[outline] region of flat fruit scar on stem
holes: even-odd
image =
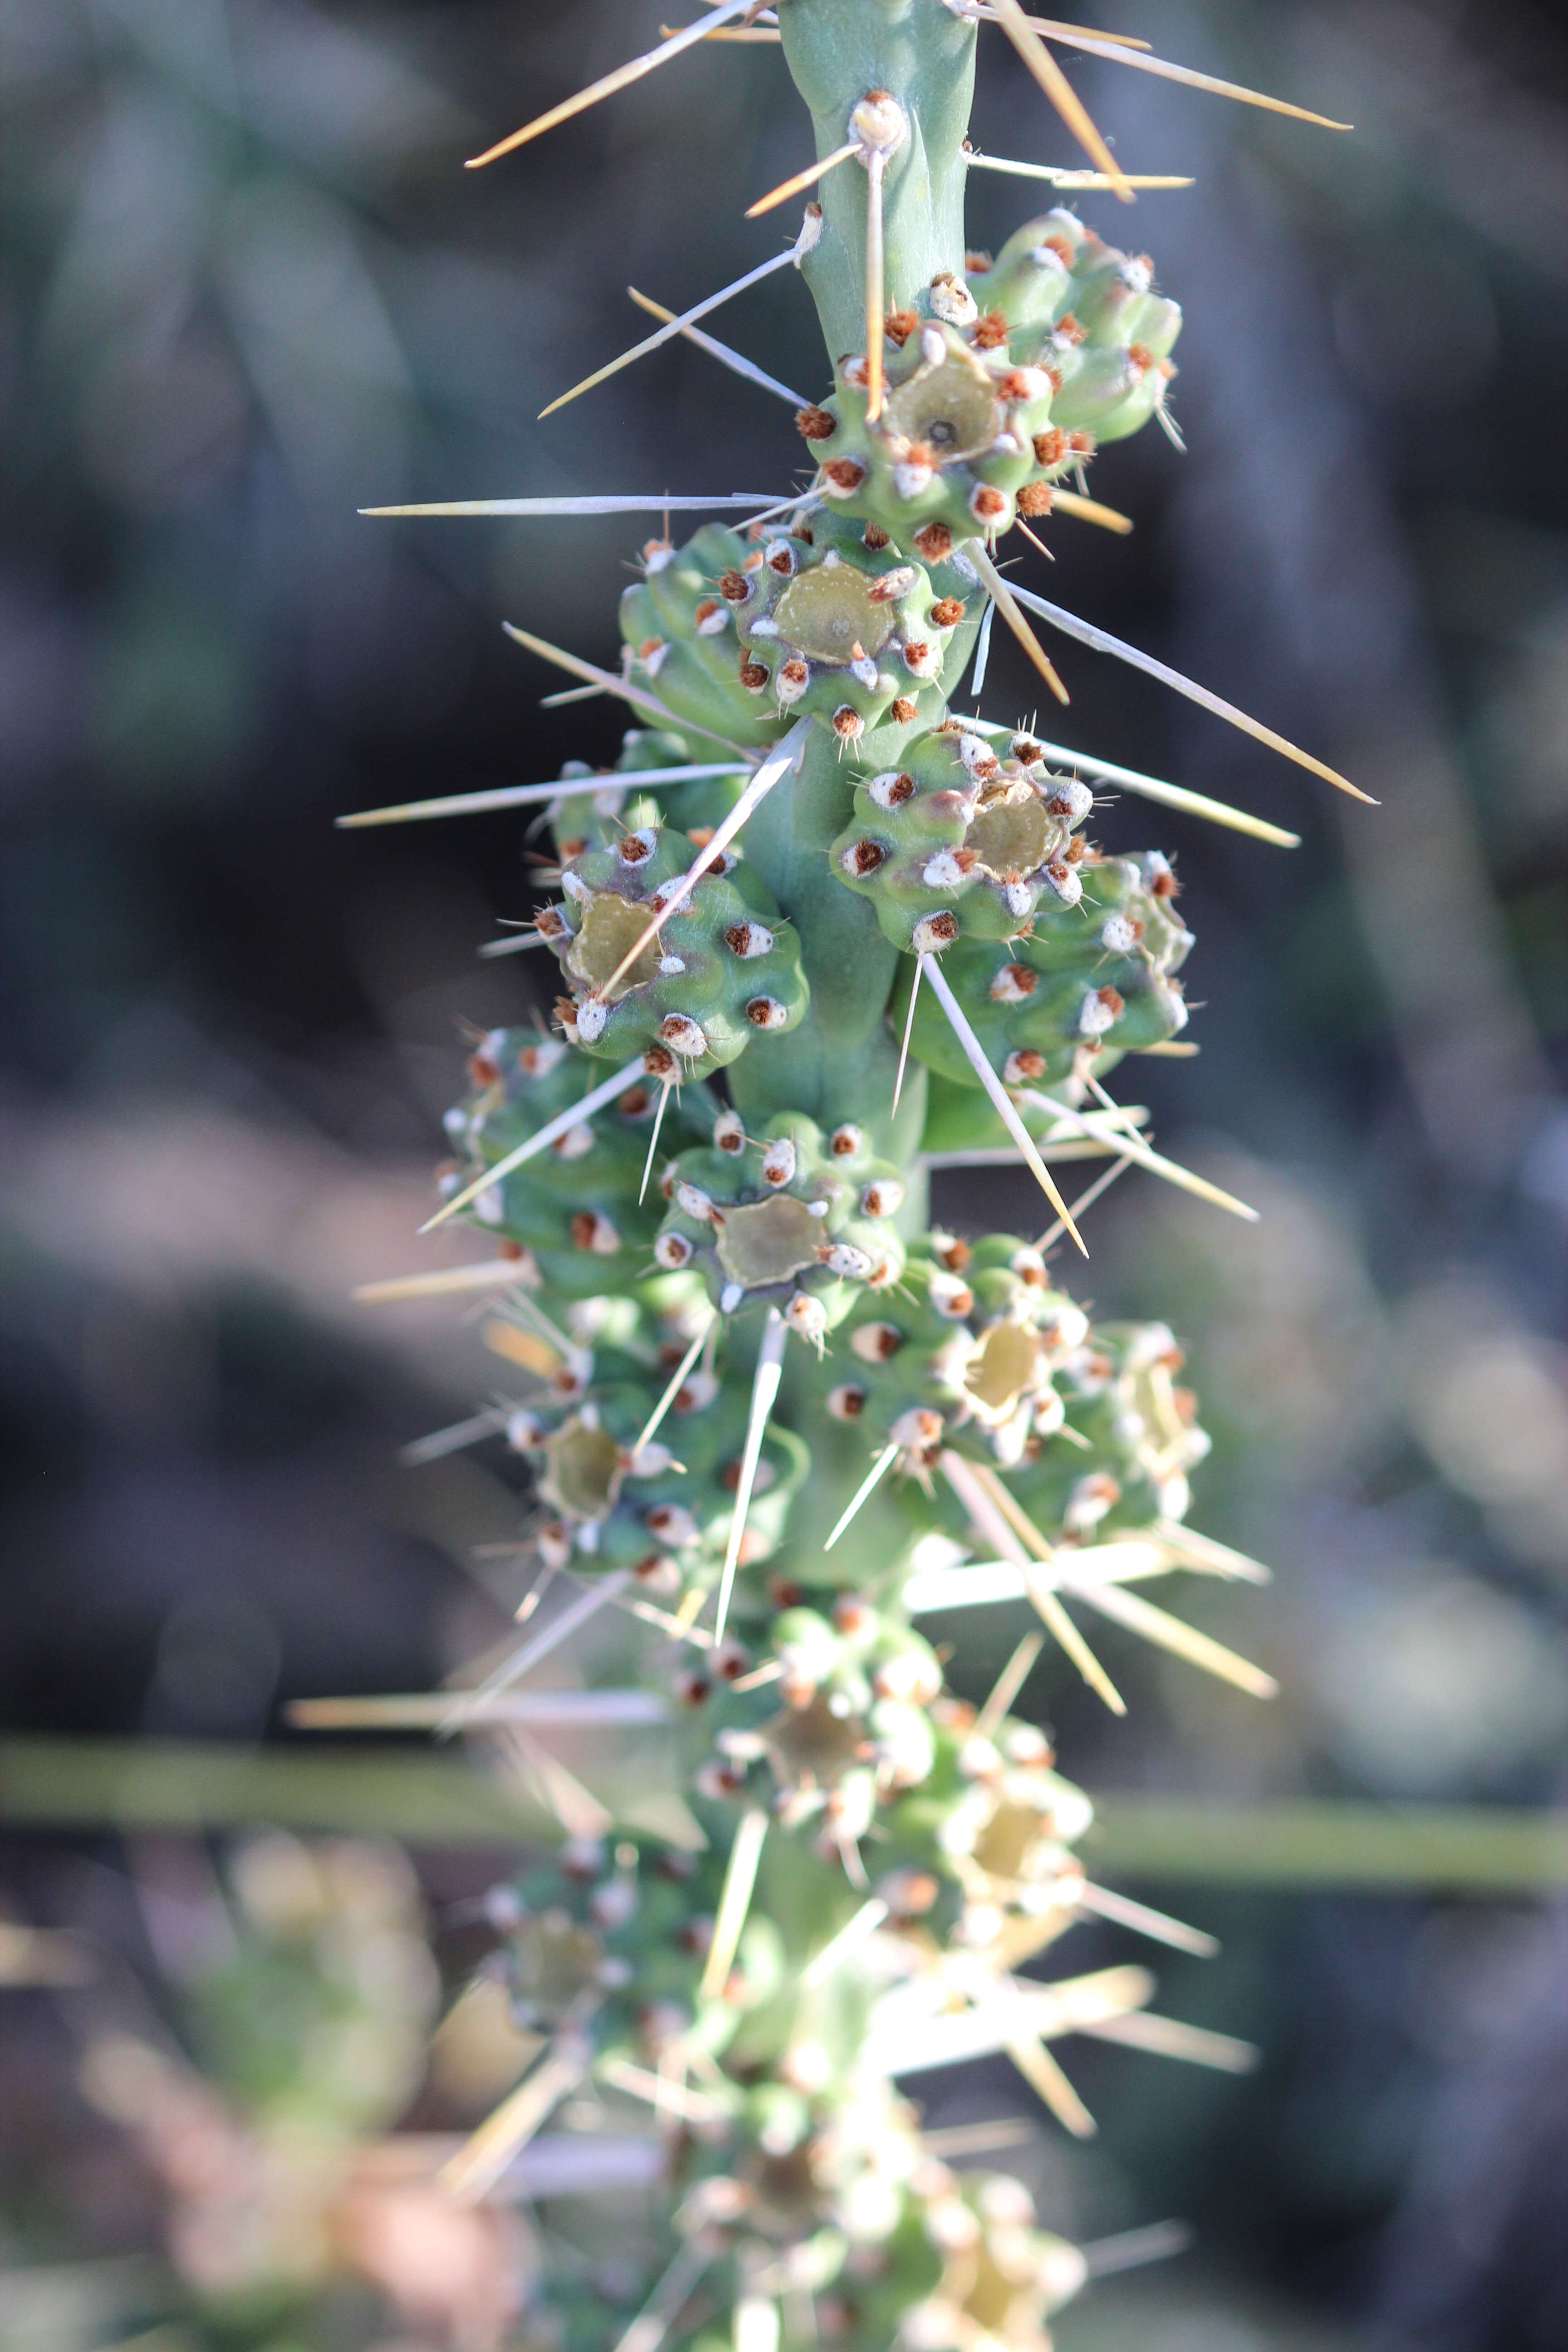
[[[659,957],[656,941],[638,947],[646,933],[648,910],[645,905],[603,889],[588,901],[580,929],[563,960],[568,971],[597,992],[605,1003],[616,1003],[632,990],[658,977]],[[629,949],[633,951],[630,962],[624,961]]]
[[[922,368],[887,396],[884,410],[886,430],[910,442],[927,445],[942,464],[988,449],[1004,425],[1004,413],[988,375],[963,350],[950,348],[944,357]]]
[[[780,1284],[815,1265],[821,1236],[821,1223],[811,1215],[807,1204],[787,1192],[757,1202],[727,1209],[716,1242],[716,1252],[728,1278],[748,1289]]]
[[[880,653],[894,632],[894,612],[891,604],[874,596],[875,580],[850,564],[815,567],[795,576],[780,597],[773,615],[783,639],[808,658],[839,666]]]

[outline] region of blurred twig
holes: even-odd
[[[0,1822],[10,1828],[205,1830],[265,1821],[301,1830],[389,1834],[417,1844],[493,1845],[536,1836],[548,1826],[545,1816],[509,1790],[463,1764],[398,1751],[347,1756],[243,1750],[214,1744],[37,1738],[0,1740]],[[1110,1795],[1092,1835],[1095,1868],[1138,1877],[1280,1887],[1321,1886],[1502,1893],[1568,1886],[1568,1813],[1501,1807],[1387,1806],[1360,1801],[1280,1801],[1249,1806]]]

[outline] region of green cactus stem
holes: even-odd
[[[447,2170],[455,2193],[482,2195],[519,2162],[541,2196],[585,2176],[568,2093],[590,2084],[600,2137],[652,2151],[648,2212],[604,2272],[584,2254],[544,2266],[526,2340],[577,2351],[1045,2352],[1048,2316],[1084,2284],[1083,2256],[1044,2231],[1017,2181],[952,2176],[896,2084],[930,2066],[1001,2051],[1068,2132],[1093,2127],[1050,2043],[1142,2006],[1152,1981],[1133,1965],[1035,1982],[1016,1971],[1069,1933],[1093,1896],[1077,1853],[1091,1811],[1014,1704],[1045,1635],[1030,1636],[983,1707],[955,1697],[914,1616],[1007,1594],[1030,1601],[1070,1667],[1122,1705],[1075,1620],[1080,1603],[1252,1692],[1270,1680],[1142,1596],[1151,1576],[1228,1570],[1236,1557],[1181,1532],[1207,1442],[1163,1323],[1096,1324],[1059,1281],[1051,1253],[1073,1212],[1042,1234],[964,1237],[931,1226],[925,1156],[1016,1142],[1049,1190],[1036,1146],[1130,1157],[1237,1209],[1121,1127],[1100,1081],[1123,1055],[1167,1044],[1187,1020],[1178,973],[1191,949],[1168,854],[1131,845],[1064,752],[952,709],[999,580],[990,552],[1018,517],[1046,518],[1061,478],[1164,410],[1181,313],[1132,257],[1060,208],[1024,223],[993,257],[966,251],[963,213],[977,17],[952,0],[777,0],[784,57],[810,112],[819,163],[813,204],[793,257],[817,303],[835,390],[797,417],[816,472],[798,498],[763,514],[649,541],[621,604],[619,674],[515,634],[649,716],[606,772],[574,761],[543,794],[559,870],[531,933],[559,961],[551,1027],[498,1029],[475,1049],[437,1221],[464,1213],[504,1255],[477,1268],[533,1379],[503,1410],[544,1627],[453,1706],[477,1738],[592,1615],[573,1700],[584,1725],[656,1722],[672,1767],[662,1839],[619,1830],[590,1791],[592,1751],[552,1769],[565,1835],[555,1856],[490,1898],[496,1956],[520,2022],[551,2043],[537,2070]],[[742,12],[733,0],[584,98],[617,89]],[[1292,840],[1131,771],[1092,766],[1159,800]],[[1007,5],[994,10],[1025,49],[1037,37]]]

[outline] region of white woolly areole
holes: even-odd
[[[829,1248],[825,1261],[830,1272],[837,1276],[847,1279],[863,1279],[870,1271],[872,1261],[868,1253],[848,1243],[837,1243]]]
[[[761,1169],[763,1181],[775,1187],[786,1184],[792,1181],[796,1171],[797,1157],[795,1144],[790,1139],[783,1138],[771,1141],[765,1149]]]
[[[875,1365],[887,1361],[902,1344],[902,1335],[894,1325],[883,1322],[860,1326],[850,1334],[850,1350],[863,1361]]]
[[[989,983],[988,995],[992,1002],[1011,1005],[1026,1002],[1034,992],[1032,973],[1026,979],[1020,977],[1020,967],[1010,964],[1002,969]]]
[[[1053,813],[1064,816],[1068,824],[1075,826],[1084,821],[1093,806],[1093,794],[1089,787],[1080,780],[1073,778],[1052,779],[1047,789],[1046,796]]]
[[[915,924],[912,934],[912,946],[916,953],[934,952],[950,944],[957,934],[956,919],[950,910],[945,909]]]
[[[827,1327],[826,1311],[819,1300],[806,1293],[795,1292],[784,1310],[784,1319],[790,1328],[803,1338],[814,1340],[825,1336]]]
[[[659,1037],[672,1051],[684,1057],[698,1058],[707,1052],[707,1038],[701,1027],[688,1016],[672,1013],[660,1024]]]
[[[964,870],[954,852],[945,848],[931,858],[922,869],[921,879],[926,887],[937,889],[963,888],[966,880]]]

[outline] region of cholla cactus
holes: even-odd
[[[561,972],[552,1030],[500,1030],[476,1051],[437,1222],[467,1216],[509,1254],[452,1278],[504,1292],[539,1369],[505,1425],[532,1479],[527,1532],[545,1575],[576,1586],[456,1710],[468,1725],[528,1720],[531,1666],[597,1608],[630,1607],[648,1633],[640,1683],[576,1692],[574,1722],[663,1721],[683,1766],[680,1838],[583,1836],[491,1902],[500,1966],[548,2055],[447,2172],[456,2194],[589,2180],[556,2106],[589,2081],[662,2193],[652,2234],[586,2284],[581,2264],[542,2283],[530,2340],[587,2347],[1037,2352],[1050,2313],[1083,2283],[1083,2257],[1043,2233],[1016,2181],[954,2179],[892,2084],[929,2067],[1001,2049],[1070,2131],[1093,2128],[1049,2042],[1139,2008],[1151,1982],[1132,1967],[1040,1982],[1016,1973],[1091,1908],[1193,1947],[1192,1933],[1091,1885],[1076,1853],[1091,1810],[1011,1705],[1047,1632],[1112,1706],[1122,1703],[1071,1612],[1085,1606],[1259,1694],[1269,1679],[1131,1588],[1173,1569],[1245,1576],[1253,1565],[1185,1528],[1189,1474],[1207,1447],[1164,1325],[1095,1326],[1064,1286],[1058,1260],[1080,1232],[1046,1161],[1096,1151],[1237,1203],[1155,1154],[1102,1083],[1125,1053],[1163,1049],[1186,1020],[1177,972],[1190,948],[1166,852],[1100,835],[1092,778],[1282,841],[1241,814],[951,707],[994,607],[1053,680],[1022,609],[1145,662],[1000,577],[992,552],[1016,519],[1105,513],[1058,485],[1108,441],[1167,411],[1180,312],[1133,258],[1058,208],[1023,225],[993,260],[964,249],[963,194],[978,10],[955,0],[729,0],[582,103],[740,16],[776,35],[814,119],[819,163],[774,195],[816,192],[784,265],[801,269],[821,312],[834,388],[798,415],[815,473],[772,511],[650,543],[622,604],[619,673],[522,641],[620,695],[658,730],[629,733],[617,768],[488,797],[544,803],[560,862],[559,896],[533,919]],[[927,1172],[933,1155],[1019,1151],[1050,1199],[1045,1233],[966,1241],[929,1225]],[[1044,1621],[980,1710],[950,1695],[920,1612],[1026,1598]],[[991,8],[1103,168],[1036,175],[1132,195],[1016,0]],[[1172,672],[1159,675],[1342,782]]]

